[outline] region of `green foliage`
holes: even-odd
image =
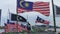
[[[46,28],[45,27],[41,28],[36,26],[34,26],[31,28],[35,31],[33,32],[41,32],[45,31]]]
[[[19,32],[7,32],[9,33],[5,33],[8,34],[17,34]]]
[[[26,32],[24,29],[21,33],[20,31],[21,34],[25,34]]]

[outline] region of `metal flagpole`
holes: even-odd
[[[17,15],[16,27],[17,31],[17,34],[19,34],[18,31],[18,17]],[[16,10],[18,16],[18,6],[16,4]],[[16,1],[18,5],[18,0],[16,0]]]
[[[1,12],[2,10],[0,8],[0,29],[1,27]]]
[[[9,14],[8,19],[12,18],[9,16],[11,16],[10,14],[10,10],[8,8],[8,14],[9,12],[8,16]]]
[[[10,20],[11,16],[10,18],[11,14],[10,16],[10,10],[8,8],[8,14],[9,12],[8,17],[7,21],[8,20]],[[10,29],[10,34],[11,34],[11,30]]]
[[[10,10],[8,8],[8,14],[7,19],[11,18],[10,17]],[[6,34],[6,25],[5,27],[5,34]],[[11,32],[9,33],[11,34]]]
[[[52,0],[52,4],[53,12],[53,17],[54,25],[54,29],[55,31],[53,32],[56,32],[56,26],[55,15],[54,8],[54,4],[53,0]]]

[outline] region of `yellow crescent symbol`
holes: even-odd
[[[20,6],[24,8],[26,8],[21,4],[25,1],[20,1]]]
[[[25,3],[25,6],[28,7],[30,5],[27,3]]]

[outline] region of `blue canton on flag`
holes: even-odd
[[[33,2],[22,1],[20,0],[21,1],[18,0],[17,3],[18,6],[16,7],[21,8],[28,10],[32,10],[33,8]]]

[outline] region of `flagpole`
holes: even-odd
[[[8,8],[8,14],[9,12],[8,17],[7,21],[8,20],[9,20],[11,15],[10,14],[10,10]],[[11,30],[10,29],[10,34],[11,34]]]
[[[53,12],[53,17],[54,25],[54,29],[55,31],[53,32],[56,32],[56,23],[55,19],[56,21],[55,16],[54,5],[54,4],[53,0],[52,0],[52,4]]]
[[[7,18],[8,20],[10,16],[10,12],[8,8],[8,14]],[[5,27],[5,34],[6,34],[6,25]],[[11,32],[10,31],[10,33],[11,33]]]
[[[17,29],[17,34],[19,34],[18,31],[18,16],[17,17],[16,25]],[[16,5],[17,3],[16,8],[17,16],[18,14],[18,0],[15,1],[17,2]]]
[[[10,16],[10,10],[8,8],[8,16],[9,14],[8,18],[9,20]]]
[[[0,10],[0,29],[1,27],[1,8]]]

